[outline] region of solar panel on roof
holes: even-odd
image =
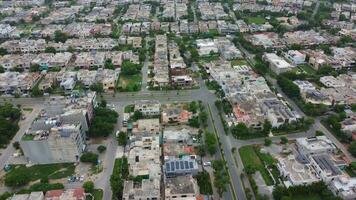
[[[189,162],[190,167],[192,170],[193,166],[193,162]]]
[[[179,161],[176,161],[176,163],[175,161],[176,169],[179,169]]]
[[[183,169],[184,169],[184,165],[183,161],[180,161],[180,168]]]
[[[168,163],[166,163],[166,170],[169,171],[170,171],[170,164]]]
[[[171,162],[171,165],[172,171],[176,171],[175,170],[174,162]]]
[[[185,169],[189,169],[188,162],[189,161],[185,161]]]

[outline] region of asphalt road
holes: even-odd
[[[220,140],[225,159],[228,165],[233,188],[239,200],[243,200],[246,199],[240,178],[243,168],[240,156],[231,152],[232,147],[236,147],[236,149],[246,145],[255,144],[260,144],[264,143],[264,138],[249,140],[236,140],[230,135],[225,135],[224,130],[215,105],[217,98],[214,93],[213,93],[207,89],[203,81],[200,78],[200,88],[194,90],[144,91],[127,93],[107,94],[103,94],[103,98],[106,99],[109,104],[114,104],[118,108],[119,118],[115,130],[119,129],[121,125],[123,109],[127,104],[132,104],[137,100],[158,100],[163,103],[186,102],[196,100],[200,100],[209,105],[212,113],[212,119],[220,139]],[[110,184],[110,176],[112,173],[117,147],[117,143],[115,139],[111,137],[111,141],[107,148],[107,152],[103,162],[104,166],[104,171],[102,176],[95,181],[95,186],[104,190],[104,199],[111,199],[112,195]],[[347,156],[353,161],[355,160],[348,152],[346,148],[320,123],[320,119],[317,118],[309,131],[287,135],[288,139],[294,139],[300,137],[313,136],[316,130],[320,130],[332,140],[344,153]],[[0,97],[0,102],[4,101],[11,102],[14,104],[19,104],[31,106],[42,105],[46,98],[12,98]],[[277,90],[286,100],[293,110],[305,117],[305,115],[294,102],[283,93],[274,79],[268,76],[266,78]],[[0,158],[0,163],[2,166],[14,152],[12,145],[9,145]],[[243,53],[246,55],[246,59],[251,63],[255,63],[254,56],[248,52],[239,45],[238,45]],[[23,133],[29,127],[23,126],[13,140],[17,141]],[[229,189],[224,195],[224,199],[231,199],[232,195],[232,191]],[[279,137],[272,137],[273,142],[279,140]],[[238,166],[235,165],[235,157],[238,164]],[[25,119],[29,121],[34,120],[30,118]]]
[[[128,93],[108,94],[103,94],[103,98],[108,102],[106,103],[115,105],[119,112],[119,118],[116,126],[116,130],[120,129],[123,110],[126,105],[132,104],[137,100],[158,100],[162,103],[169,103],[194,101],[202,100],[203,102],[211,105],[213,114],[214,122],[220,136],[225,136],[220,119],[216,118],[218,114],[214,104],[217,99],[214,93],[213,93],[207,89],[203,81],[200,78],[200,89],[193,90],[165,91],[145,91]],[[104,167],[104,171],[101,177],[95,180],[95,187],[104,189],[104,199],[111,199],[112,194],[110,186],[110,176],[113,170],[114,160],[117,148],[117,143],[115,139],[111,138],[112,143],[108,145],[104,162],[103,160]],[[1,97],[0,102],[3,101],[12,102],[13,104],[32,105],[42,105],[46,98],[11,98]],[[236,170],[229,167],[230,174],[232,178],[233,186],[238,195],[238,200],[244,200],[245,198],[242,185],[238,174]],[[231,167],[234,162],[231,153],[231,147],[226,143],[229,139],[223,137],[221,140],[223,149],[226,156],[226,160]],[[227,191],[231,194],[223,194],[227,198],[232,197],[231,191]],[[28,128],[24,127],[24,131]],[[71,185],[67,185],[67,187],[71,187]],[[9,156],[4,156],[8,159]],[[5,155],[11,154],[11,152],[7,154]]]

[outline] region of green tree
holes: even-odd
[[[20,143],[17,141],[13,143],[13,147],[18,150],[19,148],[20,150]]]
[[[103,145],[101,145],[97,147],[97,151],[100,153],[102,153],[106,151],[106,147]]]
[[[31,175],[24,170],[20,170],[16,173],[7,173],[5,176],[5,185],[9,187],[16,187],[23,186],[29,183],[31,179]]]
[[[5,68],[1,65],[0,66],[0,73],[4,73],[5,72]]]
[[[6,49],[2,47],[0,47],[0,55],[2,56],[8,54],[8,53],[7,49]]]
[[[135,111],[134,112],[134,113],[131,117],[132,120],[135,121],[136,121],[143,118],[144,117],[142,112],[141,112],[137,110]]]
[[[280,137],[280,139],[282,144],[287,144],[288,142],[288,138],[284,136]]]
[[[198,152],[197,150],[199,156],[204,157],[206,154],[206,146],[202,144],[203,145],[199,145],[197,148]]]
[[[53,47],[46,47],[45,52],[46,53],[56,53],[56,49]]]
[[[36,86],[32,88],[31,93],[32,96],[35,97],[43,96],[43,91],[42,91],[37,87],[39,86]]]
[[[188,120],[188,125],[192,127],[199,128],[200,126],[199,117],[197,116],[193,116],[192,118]]]
[[[123,61],[123,62],[121,66],[121,73],[125,75],[134,75],[140,73],[142,66],[141,64],[135,64],[127,60]]]
[[[81,155],[80,160],[81,162],[88,163],[97,164],[98,160],[98,155],[94,153],[88,152],[86,152]]]
[[[238,124],[232,127],[231,131],[232,135],[236,138],[240,136],[249,135],[250,132],[247,126],[243,123],[238,123]]]
[[[214,133],[211,133],[207,131],[205,134],[205,143],[207,148],[207,152],[208,151],[210,155],[214,155],[216,153],[217,145],[217,141],[215,136]]]
[[[54,34],[54,38],[55,42],[60,43],[58,42],[65,43],[68,38],[68,36],[64,33],[59,30],[56,30]]]
[[[36,64],[31,64],[30,67],[30,72],[39,72],[40,70],[40,65]]]
[[[272,140],[268,138],[265,138],[264,143],[265,146],[270,146],[272,144]]]
[[[227,172],[226,169],[224,161],[220,160],[215,160],[212,162],[212,166],[214,170],[214,178],[215,176],[214,183],[213,183],[218,192],[218,193],[221,197],[223,193],[227,191],[227,184],[229,184],[229,177]]]
[[[188,107],[188,111],[193,112],[191,113],[196,113],[199,107],[196,101],[193,101],[189,103]]]
[[[355,157],[356,157],[356,141],[353,141],[350,145],[348,150],[349,150],[350,153]]]
[[[126,132],[119,132],[118,137],[118,144],[122,146],[125,146],[127,143],[127,137],[128,137]]]
[[[347,17],[343,14],[342,13],[339,17],[339,21],[347,21]]]
[[[199,118],[203,125],[206,126],[207,126],[207,123],[208,115],[205,111],[201,111],[199,114]]]
[[[94,183],[91,181],[87,181],[85,182],[84,182],[83,186],[82,186],[86,193],[93,193],[94,191]]]
[[[288,96],[292,98],[295,97],[299,98],[300,96],[300,91],[298,86],[293,83],[294,82],[288,79],[282,75],[279,75],[277,78],[277,82],[278,84],[281,88],[284,93]]]
[[[113,110],[108,108],[100,107],[94,109],[95,116],[93,121],[89,129],[89,136],[92,137],[106,137],[112,133],[114,129],[114,125],[117,121],[118,114]]]
[[[41,182],[40,183],[36,183],[32,185],[31,184],[30,191],[37,191],[46,192],[52,190],[64,189],[64,185],[60,183],[55,183],[51,184],[47,182],[48,183]]]
[[[89,89],[92,91],[94,91],[98,93],[99,93],[99,94],[104,92],[103,85],[101,82],[96,82],[98,83],[92,83],[94,84],[90,85]]]
[[[272,128],[272,124],[267,120],[266,119],[263,125],[263,133],[266,135],[268,135],[270,132]]]
[[[25,70],[20,66],[16,66],[12,69],[10,70],[13,71],[18,72],[22,72]]]
[[[105,60],[104,66],[106,69],[110,69],[114,70],[115,68],[114,64],[113,64],[111,59],[106,59],[108,60]]]

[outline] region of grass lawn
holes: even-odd
[[[313,195],[307,195],[309,196],[302,195],[294,196],[290,199],[293,200],[322,200],[319,195],[315,195],[317,194]]]
[[[124,109],[124,113],[129,113],[134,112],[134,106],[136,105],[132,104],[129,104],[131,105],[127,105]]]
[[[264,180],[267,185],[273,185],[273,180],[271,176],[269,174],[262,161],[256,151],[254,146],[248,145],[250,146],[245,146],[239,149],[239,151],[244,167],[247,167],[248,166],[253,168],[260,172]],[[266,163],[273,162],[271,161],[267,161],[271,159],[266,157],[267,158],[263,157],[263,161],[264,159]]]
[[[26,141],[32,141],[34,137],[33,135],[25,135],[27,134],[23,135],[23,138],[22,136],[21,140]]]
[[[305,72],[309,74],[315,74],[316,72],[311,66],[307,64],[302,64],[304,65],[299,65],[298,67]]]
[[[59,179],[67,177],[73,175],[75,170],[75,167],[73,163],[64,163],[62,164],[54,164],[40,165],[36,165],[29,167],[27,167],[23,165],[12,165],[13,169],[8,172],[7,175],[15,174],[21,172],[19,171],[23,171],[26,173],[31,175],[31,181],[35,181],[43,178],[54,179]]]
[[[235,59],[237,60],[232,60],[231,63],[232,66],[241,65],[249,65],[246,60],[242,59]]]
[[[89,200],[102,200],[103,196],[103,190],[101,189],[95,189],[92,195],[93,195],[94,198],[92,198],[89,194],[86,199]]]
[[[142,78],[141,74],[129,75],[125,75],[121,74],[119,78],[118,85],[118,90],[121,92],[128,92],[139,91],[141,88]]]
[[[252,24],[253,23],[257,25],[264,24],[266,20],[264,18],[260,17],[248,17],[246,18],[248,23],[248,24]]]

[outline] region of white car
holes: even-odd
[[[209,161],[205,162],[203,162],[203,166],[208,167],[206,166],[211,166],[211,162]]]

